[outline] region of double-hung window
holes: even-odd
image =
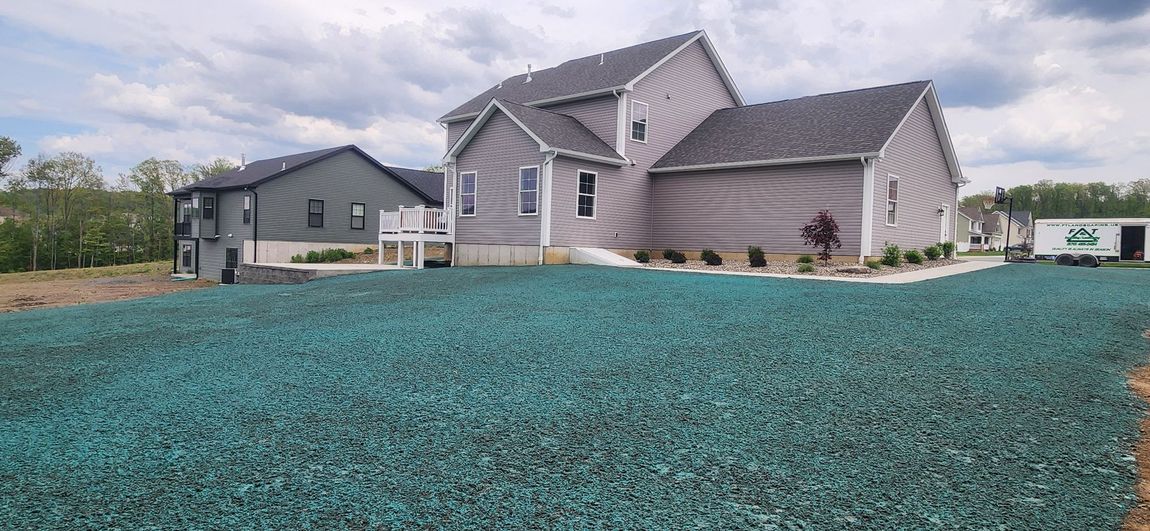
[[[214,211],[215,203],[213,197],[203,197],[203,204],[201,213],[204,220],[212,220],[214,217]]]
[[[323,227],[324,201],[320,200],[308,199],[308,227]]]
[[[597,177],[597,173],[579,170],[578,175],[577,217],[582,218],[595,219],[595,212]]]
[[[539,171],[539,167],[534,166],[530,167],[523,167],[519,169],[519,201],[518,211],[519,215],[535,215],[538,213]]]
[[[365,227],[365,216],[366,208],[364,203],[351,203],[351,212],[350,229],[363,230]]]
[[[192,202],[187,202],[182,204],[182,223],[190,223],[192,216]]]
[[[899,189],[899,178],[895,176],[891,175],[888,179],[886,219],[886,224],[893,226],[897,224],[898,197]]]
[[[251,195],[243,195],[243,207],[242,224],[251,224],[251,215],[252,199]]]
[[[636,141],[646,143],[648,132],[648,116],[649,106],[643,102],[633,101],[631,111],[631,128],[630,139]]]
[[[476,190],[477,184],[475,172],[465,172],[460,174],[460,216],[474,216],[476,213]]]
[[[192,246],[186,244],[182,246],[182,265],[184,268],[188,268],[192,267]]]

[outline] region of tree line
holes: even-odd
[[[0,136],[0,184],[4,185],[0,199],[0,216],[6,218],[0,225],[0,272],[9,272],[113,265],[171,259],[173,232],[172,201],[167,193],[201,179],[234,168],[232,162],[221,158],[206,164],[183,165],[179,161],[150,158],[141,162],[109,184],[94,160],[80,153],[38,154],[18,169],[11,166],[22,154],[21,146],[11,138]]]
[[[1110,184],[1099,182],[1087,183],[1056,182],[1049,180],[1042,180],[1032,185],[1021,185],[1007,189],[1007,195],[1013,198],[1014,211],[1027,210],[1032,212],[1032,219],[1113,217],[1150,218],[1150,179],[1141,179],[1130,182]],[[983,192],[963,198],[960,203],[963,207],[982,207],[987,199],[993,199],[993,192]],[[1007,210],[1007,205],[994,205],[993,210]]]

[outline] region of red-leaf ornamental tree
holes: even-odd
[[[819,249],[819,258],[824,261],[824,265],[829,264],[832,248],[841,248],[841,242],[838,236],[839,228],[831,213],[824,209],[819,212],[807,225],[803,227],[801,233],[806,244]]]

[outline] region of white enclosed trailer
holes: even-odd
[[[1054,260],[1060,265],[1097,266],[1100,261],[1150,261],[1147,255],[1147,228],[1150,224],[1150,218],[1093,218],[1089,219],[1052,219],[1035,221],[1034,254],[1037,259]]]

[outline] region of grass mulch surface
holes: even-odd
[[[1010,266],[914,284],[880,285],[701,275],[577,266],[461,268],[354,275],[293,286],[228,286],[137,300],[0,315],[0,528],[301,528],[426,527],[841,528],[1115,528],[1136,500],[1133,447],[1145,407],[1126,387],[1127,372],[1147,361],[1150,287],[1145,271]]]

